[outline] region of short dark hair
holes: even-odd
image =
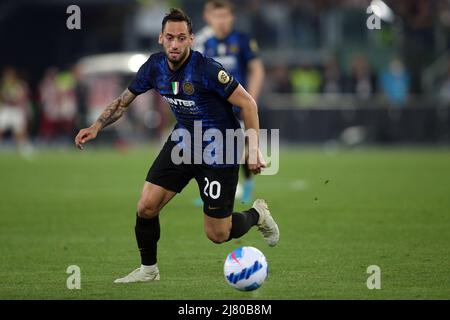
[[[233,3],[229,0],[208,0],[206,4],[207,5],[214,9],[220,9],[224,8],[229,9],[233,13],[235,8]]]
[[[189,34],[192,34],[192,23],[190,17],[184,13],[181,9],[175,8],[171,8],[169,13],[166,14],[162,21],[162,33],[164,30],[165,26],[168,21],[177,22],[183,22],[183,21],[187,23]]]

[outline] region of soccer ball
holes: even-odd
[[[235,250],[228,255],[224,264],[224,272],[225,278],[228,284],[237,289],[243,291],[251,291],[260,287],[266,279],[268,275],[268,265],[265,257],[261,251],[253,247],[249,247],[241,247]]]

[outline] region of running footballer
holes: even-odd
[[[178,9],[172,9],[163,19],[159,42],[163,47],[163,52],[153,54],[141,67],[136,76],[129,86],[119,97],[109,104],[94,124],[80,131],[75,139],[76,146],[82,150],[85,143],[95,138],[102,129],[118,120],[137,96],[151,89],[155,90],[167,100],[177,121],[173,133],[181,130],[194,134],[196,124],[201,123],[203,133],[213,129],[225,136],[228,129],[238,130],[241,126],[233,113],[232,106],[240,106],[245,128],[259,132],[259,123],[256,102],[247,92],[220,64],[196,51],[191,50],[193,36],[190,18]],[[148,172],[137,208],[135,233],[141,258],[141,266],[122,278],[116,279],[115,283],[147,282],[160,279],[157,263],[157,243],[160,237],[159,214],[167,203],[193,179],[196,179],[203,202],[204,229],[207,236],[213,243],[222,243],[245,235],[252,226],[257,226],[269,246],[275,246],[279,240],[279,230],[264,200],[259,199],[254,202],[252,208],[244,212],[233,212],[234,199],[238,178],[239,162],[235,161],[231,163],[222,161],[206,161],[202,158],[200,163],[193,161],[179,163],[173,162],[173,149],[184,145],[183,153],[194,155],[199,154],[194,143],[177,142],[173,134],[167,140]],[[249,146],[248,155],[257,161],[249,161],[248,168],[256,174],[266,167],[257,143]],[[212,141],[222,150],[216,150],[212,158],[231,152],[225,145]],[[201,141],[200,155],[209,147],[208,141]]]

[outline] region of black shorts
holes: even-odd
[[[169,139],[165,144],[149,170],[147,176],[146,181],[160,186],[168,190],[180,193],[193,177],[197,182],[203,203],[204,213],[211,217],[218,218],[224,218],[230,216],[233,211],[235,194],[238,180],[239,165],[219,168],[198,164],[174,164],[171,158],[172,149],[176,144]]]

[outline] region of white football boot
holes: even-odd
[[[268,206],[265,200],[261,199],[254,200],[253,207],[259,214],[259,219],[257,225],[258,230],[262,233],[263,237],[269,246],[274,246],[278,243],[279,239],[279,230],[278,226],[271,215],[270,210],[269,212]]]
[[[157,267],[153,268],[150,272],[148,271],[143,271],[142,268],[138,268],[126,276],[115,280],[114,283],[127,283],[144,282],[148,282],[160,280],[160,276],[159,271]]]

